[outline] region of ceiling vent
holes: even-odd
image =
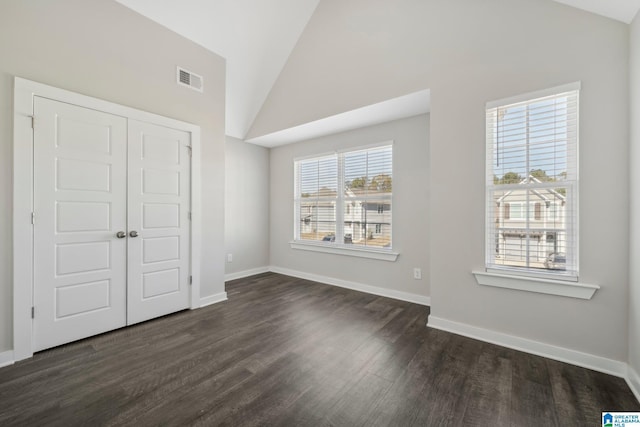
[[[184,69],[180,67],[177,67],[177,84],[185,86],[203,93],[203,80],[202,76],[196,74]]]

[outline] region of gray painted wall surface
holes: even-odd
[[[17,76],[199,125],[202,131],[202,179],[203,189],[202,272],[202,297],[224,292],[224,245],[224,122],[225,60],[115,2],[98,0],[3,0],[0,4],[0,211],[2,215],[0,221],[0,351],[12,349],[12,210],[13,78]],[[205,84],[205,94],[175,85],[175,72],[178,64],[203,76]]]
[[[428,212],[429,118],[428,114],[395,121],[279,147],[271,149],[271,245],[271,265],[348,281],[425,296],[430,295],[428,270],[429,250]],[[352,147],[358,147],[394,140],[393,179],[393,249],[401,254],[396,262],[391,262],[290,249],[289,243],[293,238],[293,224],[294,158],[322,154]],[[413,280],[413,267],[422,268],[423,280]]]
[[[426,88],[431,88],[430,178],[424,181],[429,187],[429,212],[423,219],[428,224],[430,248],[430,277],[432,314],[440,318],[621,361],[627,361],[629,248],[629,119],[629,26],[548,0],[400,0],[393,2],[378,0],[324,0],[318,6],[252,128],[250,138]],[[576,81],[582,81],[580,109],[580,280],[603,286],[590,301],[478,286],[470,271],[484,268],[485,105],[489,101]],[[284,152],[274,149],[272,169],[272,218],[291,216],[288,206],[278,213],[279,190],[290,194],[291,188],[278,189],[279,166],[288,166],[278,158]],[[281,264],[291,253],[282,236],[292,232],[273,221],[271,255],[273,264]],[[298,254],[287,262],[299,270],[320,269]],[[352,262],[341,259],[340,271],[348,269]]]
[[[630,81],[631,85],[630,92],[631,118],[630,122],[631,128],[631,153],[630,157],[631,183],[631,197],[630,266],[631,270],[629,306],[629,363],[636,373],[640,375],[640,238],[640,13],[632,23],[630,39]]]
[[[269,222],[270,218],[269,205],[269,149],[246,143],[238,139],[227,136],[225,146],[225,249],[227,254],[233,254],[233,261],[225,265],[225,273],[229,274],[269,266]]]

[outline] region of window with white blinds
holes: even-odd
[[[577,280],[578,272],[578,112],[579,84],[577,83],[520,97],[489,103],[486,110],[487,150],[486,205],[486,265],[488,269],[569,280]]]
[[[325,156],[294,161],[295,185],[294,203],[295,209],[295,240],[321,242],[328,245],[344,245],[383,249],[391,249],[392,223],[392,207],[393,154],[392,145],[384,145],[371,148],[342,152]]]

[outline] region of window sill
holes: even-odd
[[[491,273],[480,271],[472,271],[479,285],[496,287],[562,296],[589,300],[601,286],[590,284],[557,280],[544,279],[520,276]]]
[[[350,256],[373,259],[394,262],[398,259],[399,253],[383,249],[358,248],[346,246],[330,245],[321,243],[296,241],[291,241],[289,246],[293,249],[303,250],[340,255]]]

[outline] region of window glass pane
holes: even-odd
[[[572,275],[577,277],[577,216],[575,194],[577,187],[577,145],[578,91],[574,90],[512,104],[487,109],[487,267],[494,266]]]
[[[336,155],[320,158],[312,159],[296,162],[297,175],[296,186],[296,195],[299,223],[298,230],[299,240],[331,241],[335,240],[336,224],[336,213],[338,173],[338,163]]]
[[[341,153],[333,156],[295,161],[296,178],[294,199],[297,221],[295,232],[296,239],[327,242],[326,244],[342,244],[387,248],[391,248],[392,151],[392,145],[370,149]],[[342,229],[336,227],[338,220],[344,224]],[[339,192],[338,187],[345,184]]]
[[[568,147],[572,134],[569,128],[575,124],[575,114],[568,110],[569,97],[545,98],[527,105],[520,104],[498,108],[492,126],[492,136],[494,141],[492,166],[495,184],[516,184],[530,182],[551,182],[565,179],[567,175]]]
[[[345,240],[352,244],[372,247],[391,248],[391,198],[393,186],[392,159],[392,146],[387,146],[374,149],[344,153],[345,189],[344,229]],[[381,201],[380,196],[386,196]]]
[[[559,270],[558,261],[550,264],[546,262],[551,254],[555,258],[565,257],[567,251],[566,206],[565,200],[566,188],[546,188],[533,190],[497,190],[492,193],[495,224],[493,228],[492,245],[494,264],[500,266],[523,267],[545,270]],[[527,215],[523,208],[528,204],[530,208]]]

